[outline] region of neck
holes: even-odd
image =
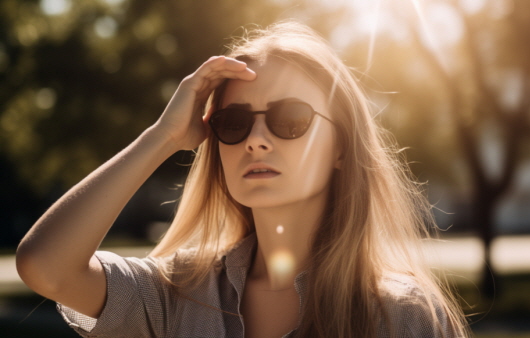
[[[258,239],[258,249],[248,278],[260,281],[264,287],[270,290],[281,290],[294,287],[294,278],[302,270],[309,253],[312,234],[321,222],[325,207],[325,199],[315,197],[296,204],[278,207],[252,210]]]

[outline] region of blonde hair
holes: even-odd
[[[378,307],[384,309],[384,298],[393,296],[393,290],[385,290],[383,280],[389,273],[409,276],[423,293],[435,323],[442,330],[434,309],[441,308],[447,315],[449,323],[460,332],[465,332],[465,321],[461,311],[448,290],[433,276],[423,257],[421,239],[429,236],[426,225],[434,226],[429,203],[409,175],[408,169],[397,158],[398,151],[385,145],[392,144],[370,115],[366,100],[350,70],[336,55],[322,38],[306,26],[292,22],[282,22],[262,30],[256,29],[234,43],[227,55],[241,60],[264,62],[270,57],[279,58],[303,70],[328,95],[331,117],[337,126],[336,134],[342,157],[341,169],[336,171],[332,177],[330,197],[323,222],[314,235],[308,266],[309,290],[297,335],[301,337],[375,337],[379,316]],[[250,209],[238,203],[230,196],[224,179],[218,147],[218,140],[211,136],[200,146],[188,177],[177,214],[167,233],[150,255],[157,257],[171,256],[178,250],[193,243],[197,253],[189,271],[174,272],[167,266],[160,266],[167,276],[173,273],[186,274],[188,283],[204,277],[219,255],[255,229]],[[222,85],[213,95],[212,105],[219,105],[223,89]]]

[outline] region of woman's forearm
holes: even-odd
[[[200,66],[196,71],[183,80],[156,124],[147,130],[130,145],[75,186],[53,205],[36,223],[20,243],[17,253],[17,268],[22,279],[30,288],[39,293],[87,315],[96,317],[102,309],[106,298],[105,274],[100,263],[94,254],[104,237],[123,208],[138,189],[162,162],[178,150],[188,150],[197,148],[207,137],[207,117],[203,116],[206,102],[213,90],[227,79],[253,80],[257,75],[242,62],[221,56],[211,58]]]
[[[53,284],[53,279],[60,279],[63,274],[71,274],[88,267],[88,263],[104,237],[123,208],[137,190],[163,161],[177,150],[177,146],[172,143],[170,139],[152,127],[147,130],[129,146],[100,167],[71,189],[50,208],[35,224],[20,243],[17,253],[17,265],[22,278],[29,284],[33,284],[32,277]]]

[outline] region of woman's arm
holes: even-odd
[[[106,283],[103,268],[94,254],[100,243],[123,208],[136,191],[162,162],[178,150],[195,148],[205,139],[207,132],[205,121],[202,115],[204,105],[211,92],[226,78],[253,80],[256,76],[244,63],[224,57],[213,57],[206,62],[194,73],[184,79],[158,121],[144,132],[130,145],[75,186],[61,198],[39,219],[22,240],[17,251],[17,268],[22,279],[30,288],[44,296],[61,303],[79,312],[92,317],[97,317],[101,312],[105,303],[106,293]]]

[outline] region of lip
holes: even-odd
[[[253,163],[248,166],[245,169],[243,177],[246,178],[271,178],[281,174],[281,172],[273,167],[263,163]],[[253,173],[254,170],[265,170],[267,171]]]

